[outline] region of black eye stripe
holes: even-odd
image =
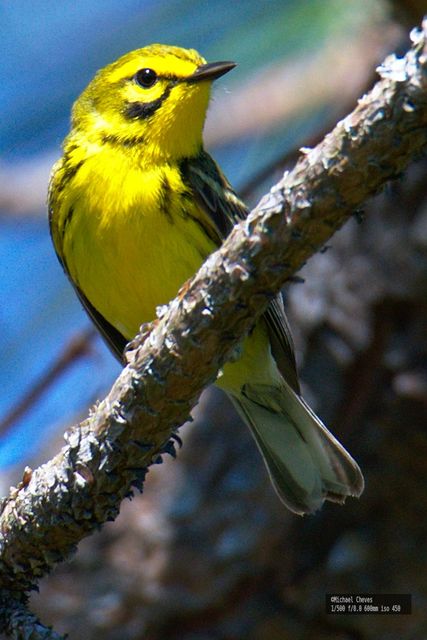
[[[135,102],[127,102],[125,105],[124,114],[129,119],[146,119],[151,117],[161,106],[170,94],[171,86],[169,85],[160,97],[150,102],[143,102],[139,101]]]

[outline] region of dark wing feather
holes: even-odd
[[[109,348],[115,357],[122,363],[124,362],[123,355],[127,342],[126,338],[100,314],[81,291],[80,289],[73,284],[75,290],[83,306],[100,333]]]
[[[205,213],[216,228],[218,245],[220,245],[236,223],[246,217],[248,212],[243,203],[239,200],[226,179],[210,155],[203,151],[195,158],[188,158],[182,161],[180,165],[181,176],[185,184],[191,188],[195,198],[200,207],[201,211]]]
[[[203,150],[196,159],[187,159],[181,163],[181,174],[184,182],[192,188],[195,197],[202,211],[207,214],[215,226],[218,236],[218,244],[224,240],[235,224],[246,217],[248,213],[246,206],[239,200],[219,168],[211,157]],[[297,394],[300,392],[291,333],[285,313],[282,297],[280,293],[269,305],[263,316],[267,325],[273,355],[280,371],[283,376]]]
[[[122,364],[123,362],[123,355],[125,347],[128,342],[122,334],[101,315],[89,301],[79,288],[73,281],[70,275],[64,260],[61,257],[57,251],[55,252],[62,267],[84,308],[100,333],[102,337],[113,354]]]
[[[275,299],[270,302],[263,316],[267,325],[270,340],[272,353],[276,361],[278,367],[283,377],[296,393],[300,396],[300,388],[296,366],[292,336],[284,308],[282,297],[280,293]]]

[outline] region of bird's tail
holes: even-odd
[[[263,457],[275,489],[281,499],[290,510],[298,514],[312,513],[321,507],[325,500],[343,503],[347,496],[360,496],[364,487],[364,480],[358,465],[340,443],[327,429],[300,396],[296,394],[286,382],[281,389],[268,385],[254,385],[246,384],[239,395],[230,396],[238,411],[250,428]]]

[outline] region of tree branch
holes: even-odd
[[[59,634],[49,627],[44,626],[35,615],[28,611],[24,599],[21,594],[16,601],[9,592],[0,589],[0,614],[1,630],[10,636],[21,640],[65,640],[65,636]]]
[[[35,587],[36,581],[76,548],[78,542],[105,522],[116,518],[122,498],[130,495],[133,487],[141,488],[148,464],[159,461],[159,452],[173,452],[173,446],[168,441],[174,430],[186,420],[202,389],[214,380],[219,369],[283,283],[371,196],[389,180],[401,174],[410,161],[427,147],[427,24],[424,20],[422,31],[413,36],[413,45],[402,61],[390,56],[379,70],[382,79],[314,150],[304,150],[295,168],[273,187],[247,219],[234,229],[222,247],[209,258],[190,283],[185,285],[176,298],[150,327],[145,326],[131,345],[127,365],[106,397],[83,423],[68,433],[67,444],[54,459],[24,477],[23,481],[3,503],[1,511],[0,576],[2,588],[20,593]],[[0,610],[0,630],[6,628],[5,614]]]

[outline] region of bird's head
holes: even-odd
[[[210,95],[211,83],[234,67],[233,62],[222,62],[208,63],[194,50],[156,44],[126,54],[115,62],[100,70],[76,102],[73,109],[72,125],[74,130],[95,140],[141,150],[147,162],[169,161],[194,155],[202,146],[202,132]]]

